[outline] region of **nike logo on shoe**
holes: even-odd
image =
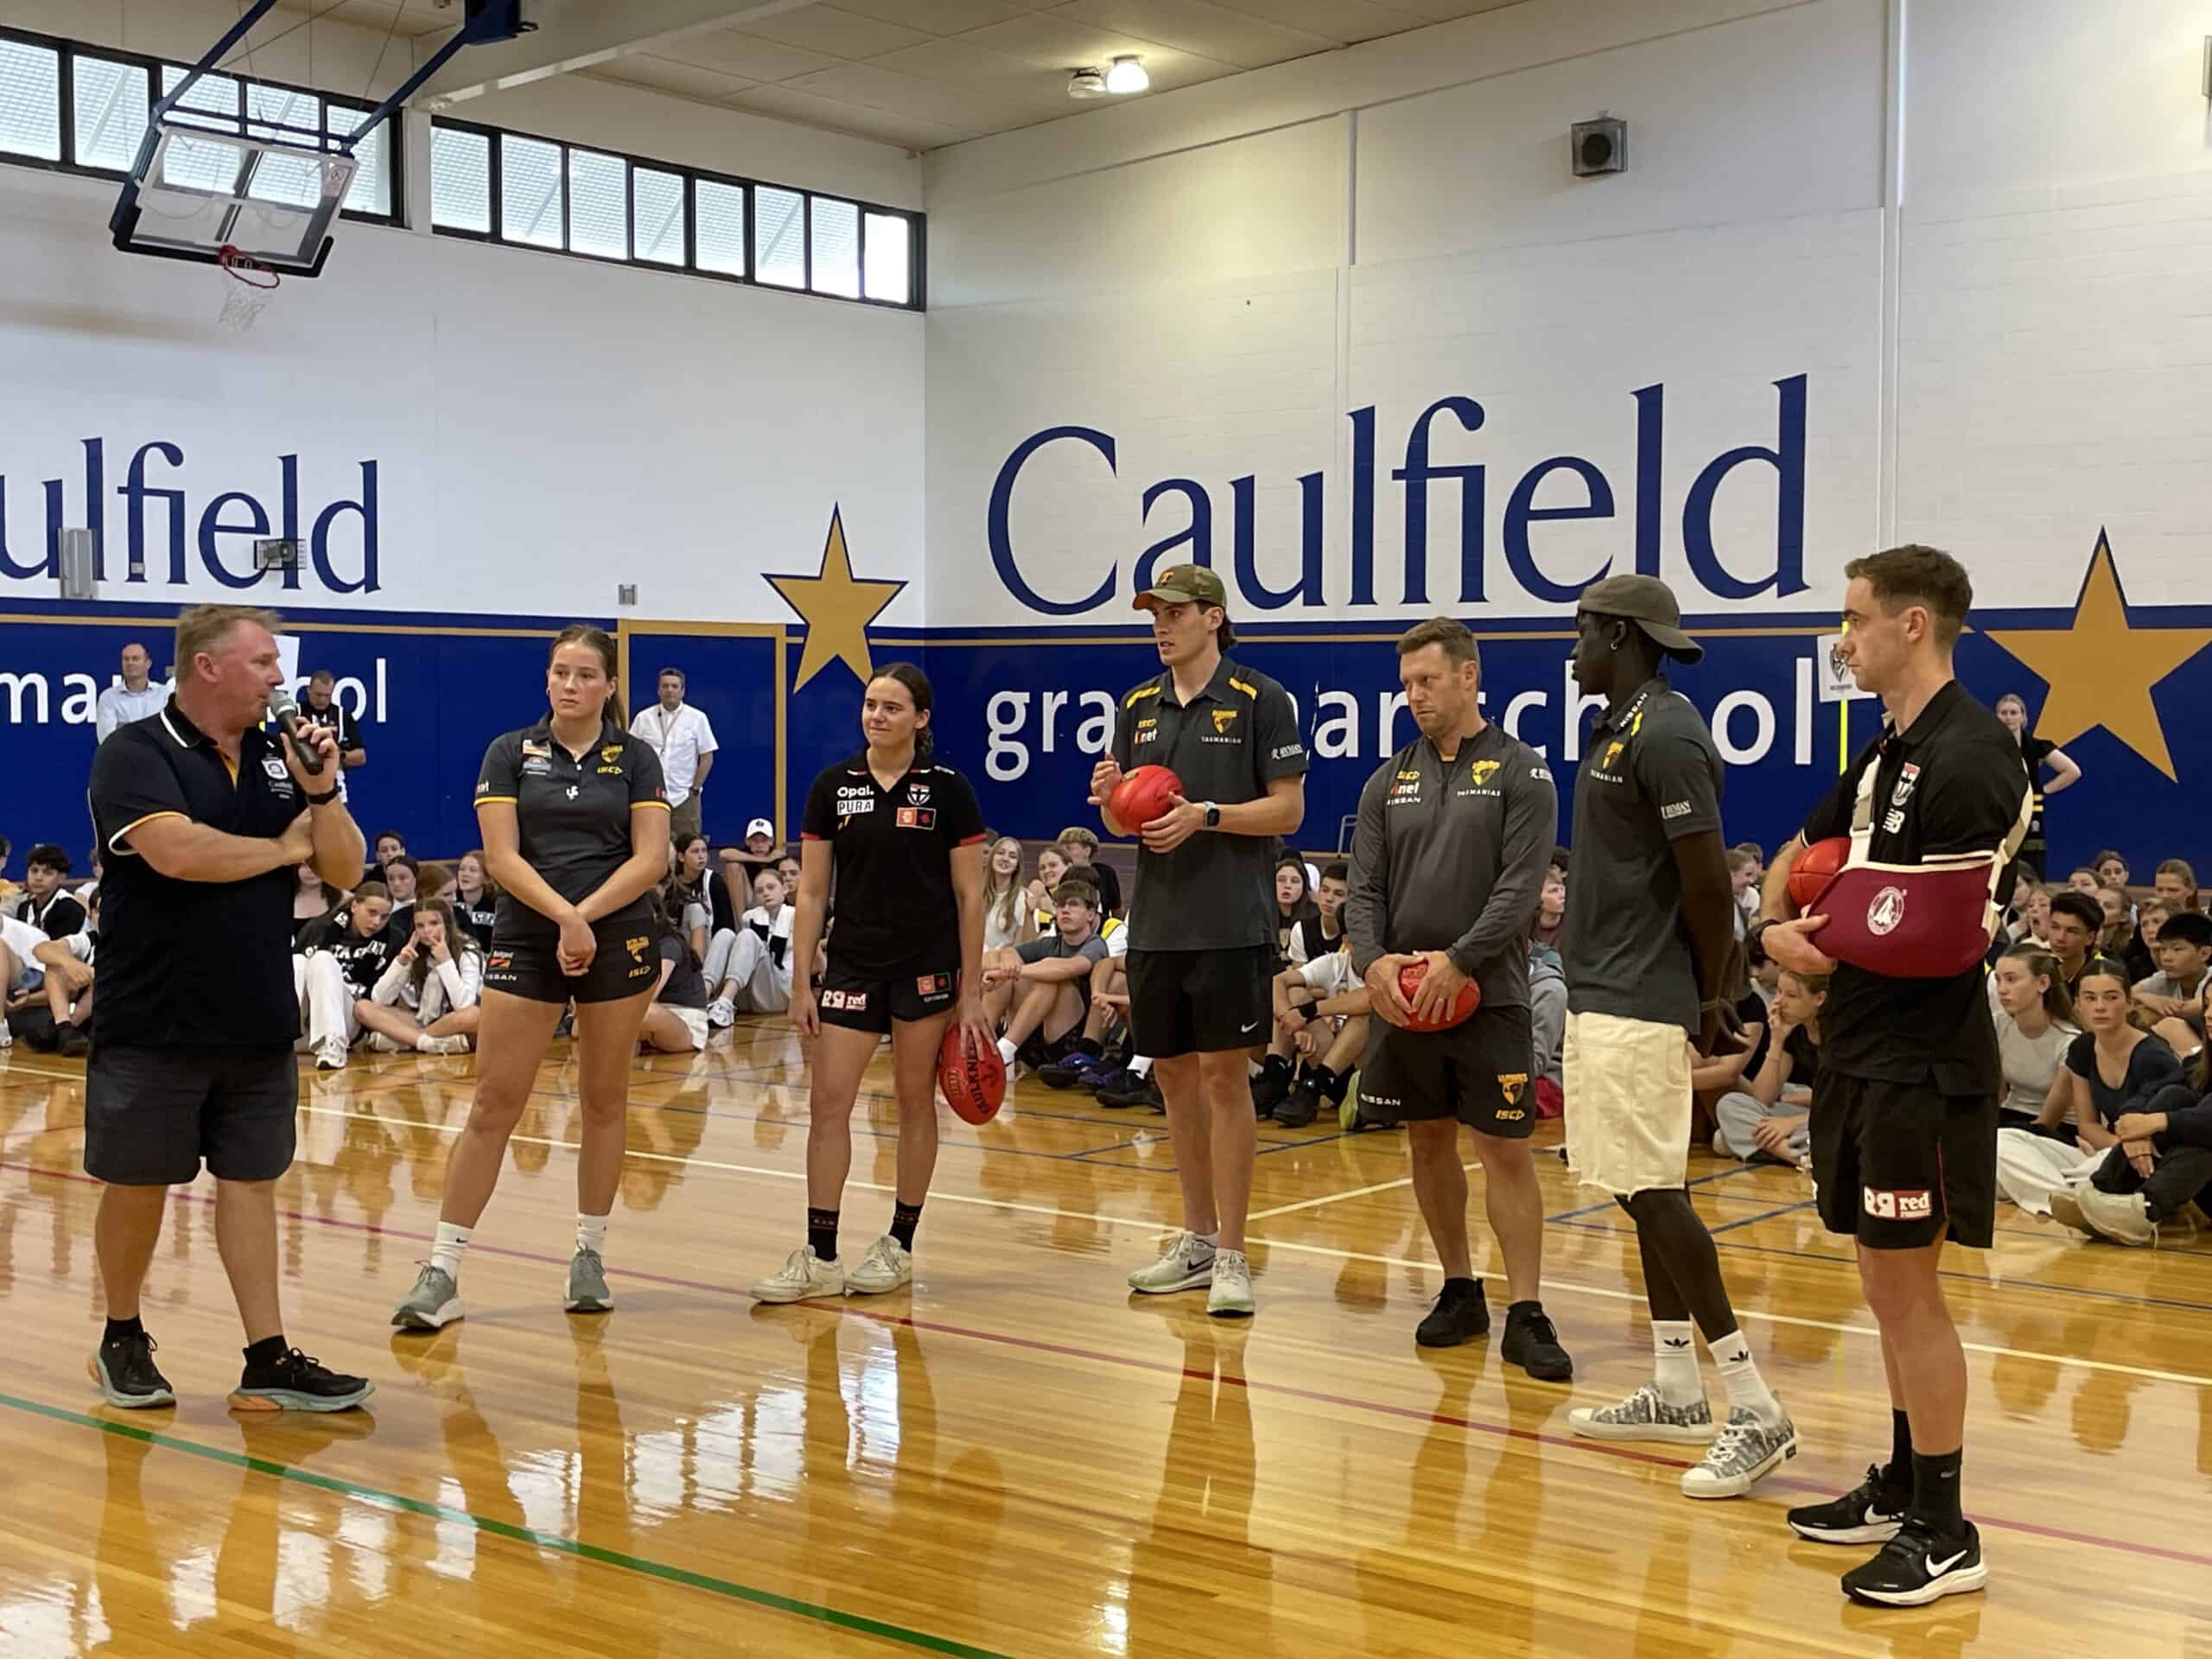
[[[1930,1579],[1940,1578],[1962,1561],[1969,1552],[1962,1549],[1942,1562],[1938,1562],[1930,1556],[1923,1556],[1923,1568]]]

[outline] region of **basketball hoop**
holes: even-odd
[[[241,333],[251,330],[282,283],[281,273],[271,265],[242,251],[233,245],[226,245],[219,250],[218,263],[226,278],[225,300],[219,319],[222,327]]]

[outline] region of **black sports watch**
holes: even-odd
[[[1204,828],[1210,830],[1218,829],[1222,820],[1222,810],[1217,804],[1208,802],[1204,806]]]

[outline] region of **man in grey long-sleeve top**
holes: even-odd
[[[1346,918],[1355,969],[1363,976],[1377,1017],[1360,1074],[1363,1106],[1407,1125],[1415,1193],[1446,1276],[1437,1303],[1415,1332],[1422,1346],[1452,1346],[1488,1332],[1491,1320],[1481,1283],[1472,1274],[1466,1218],[1467,1185],[1459,1155],[1459,1126],[1472,1128],[1485,1177],[1487,1213],[1504,1260],[1511,1299],[1502,1355],[1541,1380],[1567,1381],[1573,1366],[1540,1302],[1542,1204],[1528,1140],[1535,1116],[1527,938],[1558,830],[1555,785],[1542,758],[1484,719],[1478,703],[1480,666],[1475,639],[1462,624],[1441,617],[1417,625],[1398,641],[1402,683],[1421,737],[1384,762],[1362,792]],[[1481,994],[1477,1012],[1446,1031],[1409,1030],[1408,1021],[1441,1013],[1471,980]],[[1425,961],[1427,970],[1410,1005],[1398,987],[1402,969]]]

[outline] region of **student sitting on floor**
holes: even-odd
[[[1267,1082],[1284,1081],[1282,1090],[1262,1090],[1260,1078],[1253,1085],[1255,1111],[1285,1127],[1301,1128],[1313,1122],[1325,1102],[1333,1108],[1341,1104],[1351,1077],[1366,1048],[1371,1008],[1370,995],[1351,963],[1351,938],[1345,934],[1335,948],[1312,961],[1284,969],[1274,981],[1274,1034],[1262,1077]],[[1273,1098],[1272,1112],[1261,1102]]]
[[[1715,1105],[1716,1136],[1726,1154],[1751,1162],[1806,1165],[1809,1162],[1808,1117],[1813,1088],[1820,1069],[1821,1015],[1829,986],[1826,976],[1806,976],[1783,970],[1770,1014],[1771,1024],[1759,1071],[1747,1077],[1745,1088],[1724,1095]]]
[[[2180,1213],[2192,1200],[2202,1210],[2212,1205],[2212,1101],[2204,1097],[2212,1087],[2212,1062],[2201,1054],[2188,1084],[2170,1084],[2135,1111],[2123,1114],[2112,1126],[2120,1143],[2107,1151],[2086,1183],[2053,1198],[2053,1214],[2062,1220],[2115,1243],[2134,1246],[2154,1244],[2159,1223]]]
[[[2082,1034],[2075,1006],[2066,988],[2059,960],[2045,948],[2031,942],[2009,947],[1999,958],[1992,976],[1999,1006],[1995,1020],[2006,1091],[2000,1102],[2000,1125],[2029,1129],[2041,1119],[2063,1070],[2068,1046]]]
[[[2125,969],[2102,959],[2085,969],[2075,989],[2075,1004],[2086,1030],[2068,1046],[2064,1071],[2053,1087],[2036,1128],[2001,1128],[1998,1135],[1997,1167],[1999,1192],[2031,1215],[2054,1215],[2054,1196],[2086,1181],[2108,1149],[2119,1143],[2111,1125],[2181,1077],[2181,1064],[2167,1044],[2139,1027],[2148,1016],[2131,1011]],[[2056,1128],[2071,1115],[2074,1144],[2037,1131]]]
[[[16,1019],[21,1038],[33,1050],[59,1053],[65,1057],[82,1057],[89,1052],[94,1009],[95,975],[94,969],[99,919],[97,895],[90,900],[82,928],[64,938],[49,938],[33,947],[32,957],[44,972],[45,1008],[26,1008]]]
[[[685,935],[665,909],[669,896],[665,889],[654,906],[652,924],[660,965],[658,987],[640,1028],[640,1049],[675,1053],[702,1052],[712,1034],[707,977]],[[779,880],[772,867],[760,871],[755,881]]]
[[[753,886],[753,906],[744,912],[736,929],[716,931],[709,944],[703,964],[704,978],[713,992],[706,1008],[710,1025],[728,1027],[739,1014],[780,1014],[789,1009],[794,970],[790,954],[796,913],[779,871],[765,868],[756,874]]]
[[[1089,880],[1065,880],[1054,890],[1054,932],[983,959],[986,1013],[1005,1009],[1005,1027],[998,1046],[1011,1077],[1017,1061],[1033,1069],[1060,1060],[1071,1050],[1089,1013],[1090,984],[1094,968],[1109,956],[1109,946],[1096,932],[1099,899],[1096,886]]]
[[[410,936],[378,978],[369,997],[356,1002],[357,1024],[369,1033],[368,1046],[379,1052],[467,1053],[481,1019],[480,998],[484,959],[472,936],[461,929],[448,899],[423,897],[413,906]]]

